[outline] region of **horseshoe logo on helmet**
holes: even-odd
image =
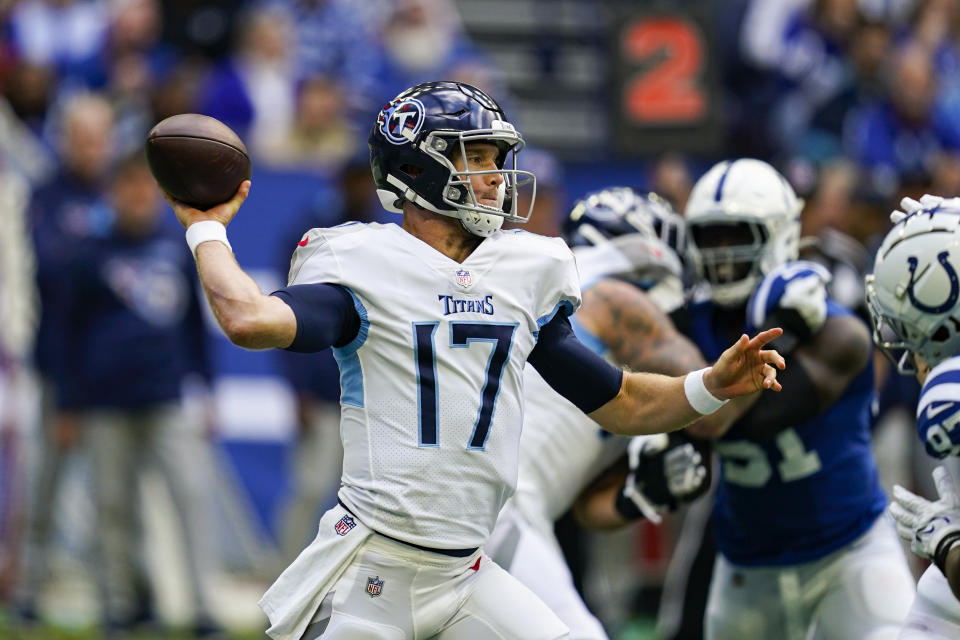
[[[906,291],[913,306],[924,312],[934,314],[942,313],[952,308],[960,297],[960,282],[956,271],[948,260],[949,252],[943,251],[937,255],[937,259],[946,271],[950,282],[950,291],[944,302],[937,306],[929,306],[919,301],[914,295],[915,275],[918,264],[918,259],[912,256],[907,258],[910,274],[910,279]]]

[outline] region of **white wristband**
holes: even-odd
[[[716,411],[729,401],[727,400],[722,400],[716,397],[708,391],[703,382],[703,376],[711,367],[707,367],[687,374],[684,381],[684,389],[687,400],[692,407],[699,413],[703,415],[711,414]]]
[[[197,247],[204,242],[213,241],[217,241],[226,245],[232,252],[232,248],[227,238],[225,226],[220,222],[212,220],[206,220],[192,223],[186,230],[186,240],[191,252],[196,256]]]

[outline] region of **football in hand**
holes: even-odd
[[[146,156],[151,171],[159,186],[176,199],[201,210],[205,210],[230,199],[243,181],[251,177],[251,163],[245,146],[237,134],[217,119],[199,114],[180,114],[166,118],[152,128],[146,142]]]

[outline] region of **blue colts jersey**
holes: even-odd
[[[746,438],[735,425],[715,445],[723,463],[714,511],[718,549],[734,564],[749,566],[784,566],[818,559],[846,545],[865,532],[886,507],[886,497],[881,489],[870,445],[871,408],[875,397],[872,360],[831,407],[811,420],[782,431],[767,442]],[[708,361],[717,359],[728,341],[716,332],[711,303],[691,305],[689,337],[698,345]],[[828,299],[827,316],[854,314]]]

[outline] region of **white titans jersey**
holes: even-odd
[[[500,510],[516,487],[519,442],[523,416],[523,371],[540,329],[561,307],[578,308],[581,300],[574,256],[563,241],[519,231],[500,231],[485,239],[463,263],[457,263],[394,224],[350,223],[336,228],[310,230],[293,256],[289,284],[334,283],[349,288],[362,321],[358,336],[349,346],[333,349],[341,370],[341,436],[345,450],[340,499],[369,527],[388,536],[428,547],[448,549],[478,547],[486,541]]]
[[[531,366],[525,372],[525,408],[518,487],[512,504],[529,520],[552,537],[552,523],[568,510],[584,487],[625,452],[629,439],[606,432],[594,421],[581,412],[577,407],[555,392]],[[576,248],[574,252],[579,265],[581,278],[587,287],[610,275],[629,272],[620,262],[624,259],[612,244]],[[613,361],[606,346],[595,337],[587,335],[574,318],[573,323],[582,342],[609,361]]]
[[[553,390],[533,367],[527,367],[524,377],[525,401],[523,432],[520,445],[520,474],[513,504],[531,523],[539,526],[543,533],[552,536],[552,523],[568,510],[584,487],[625,452],[629,439],[608,433],[571,403]]]

